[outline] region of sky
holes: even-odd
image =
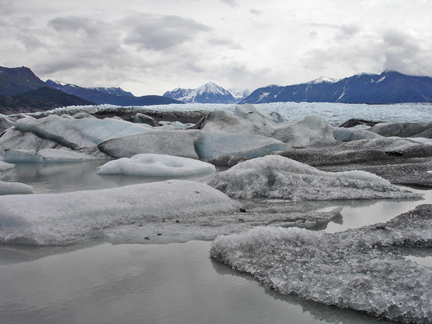
[[[432,0],[187,0],[6,0],[0,0],[0,66],[11,67],[27,66],[44,81],[50,79],[86,87],[119,87],[136,95],[160,95],[175,88],[197,88],[208,82],[213,82],[227,89],[233,88],[254,90],[271,84],[284,85],[303,83],[322,77],[339,79],[361,73],[380,73],[386,70],[393,70],[412,75],[432,76]]]

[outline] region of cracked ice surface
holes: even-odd
[[[387,223],[372,225],[333,234],[314,232],[298,228],[258,227],[243,233],[217,237],[212,245],[210,253],[212,257],[240,271],[249,273],[266,287],[274,289],[284,294],[294,294],[307,299],[322,303],[364,312],[377,317],[405,323],[432,323],[432,269],[405,259],[397,249],[401,247],[432,247],[432,205],[421,205],[414,210],[400,215]]]
[[[392,185],[389,181],[370,173],[362,171],[349,171],[337,173],[321,171],[308,165],[280,156],[275,155],[258,158],[240,163],[226,171],[217,174],[207,183],[211,186],[222,191],[231,197],[248,199],[256,197],[281,198],[293,201],[312,200],[360,199],[397,198],[419,198],[420,196],[411,192]]]

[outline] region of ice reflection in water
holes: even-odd
[[[263,288],[249,276],[240,274],[209,258],[210,242],[194,241],[183,244],[155,245],[115,245],[90,242],[85,245],[41,248],[29,247],[0,246],[0,314],[3,322],[39,323],[250,323],[387,323],[356,312],[322,305],[291,296],[284,296]],[[59,192],[112,187],[147,181],[146,179],[129,177],[101,177],[94,173],[103,161],[73,164],[17,165],[16,169],[2,173],[0,177],[32,185],[37,193]],[[432,203],[432,191],[426,191],[425,201],[389,201],[325,202],[320,207],[344,206],[342,220],[328,225],[326,231],[334,232],[378,222],[384,222],[423,203]],[[407,257],[419,263],[425,261],[431,265],[431,256],[409,253]],[[316,203],[304,203],[311,208],[315,208]]]

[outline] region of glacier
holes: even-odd
[[[269,114],[275,112],[281,115],[289,122],[297,122],[311,115],[319,116],[325,119],[330,125],[337,126],[345,122],[350,119],[355,119],[384,122],[422,122],[431,120],[432,112],[432,104],[428,103],[409,103],[381,105],[329,103],[289,102],[258,104],[252,105]],[[153,113],[157,113],[181,111],[186,114],[194,114],[196,111],[203,115],[216,110],[224,110],[234,115],[236,104],[192,104],[188,103],[180,106],[175,104],[142,107],[137,106],[125,107],[126,111],[134,112]],[[46,116],[50,114],[66,114],[73,115],[80,111],[84,111],[88,113],[93,113],[116,109],[121,107],[110,105],[100,105],[98,106],[71,106],[59,108],[50,111],[37,113],[38,116]]]
[[[426,229],[432,225],[432,205],[420,205],[415,209],[400,215],[386,223],[381,223],[332,234],[310,231],[298,228],[264,227],[257,227],[246,232],[217,237],[212,244],[210,252],[211,257],[230,266],[236,270],[250,274],[265,287],[275,290],[283,294],[292,294],[321,303],[360,311],[379,318],[405,323],[430,323],[432,319],[432,268],[417,264],[403,256],[412,248],[430,248],[432,244],[432,233]]]

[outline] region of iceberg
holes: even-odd
[[[0,114],[0,134],[4,131],[6,130],[14,125],[14,121],[6,115]]]
[[[421,196],[393,185],[388,181],[371,173],[363,171],[348,171],[336,173],[321,171],[308,165],[277,155],[270,155],[250,160],[238,164],[228,170],[216,174],[207,184],[225,193],[230,197],[248,199],[258,197],[285,199],[292,201],[317,200],[360,199],[405,198],[420,198]]]
[[[255,124],[265,126],[272,126],[276,123],[274,120],[278,120],[279,116],[273,116],[250,104],[240,105],[236,106],[234,111],[234,115],[239,117],[250,121]]]
[[[124,137],[123,138],[113,139],[102,143],[98,146],[101,151],[115,158],[127,157],[131,157],[138,154],[160,154],[176,156],[195,159],[199,159],[199,157],[195,150],[195,143],[201,132],[197,130],[177,131],[162,131],[154,131],[143,134]]]
[[[236,270],[250,274],[265,287],[287,295],[292,294],[321,303],[360,311],[379,318],[406,323],[430,323],[432,319],[432,269],[404,258],[411,247],[432,247],[432,232],[424,229],[432,227],[432,205],[422,205],[409,212],[402,214],[386,223],[381,223],[339,233],[330,234],[297,228],[265,227],[258,227],[242,233],[225,236],[218,236],[212,244],[210,252],[211,257],[230,266]]]
[[[276,151],[285,151],[288,149],[287,145],[278,140],[268,137],[250,134],[216,133],[201,132],[200,136],[195,144],[196,151],[200,158],[207,159],[218,158],[224,156],[258,157],[264,154]]]
[[[363,129],[341,128],[343,127],[334,127],[332,130],[335,138],[343,142],[347,142],[360,140],[367,139],[372,139],[381,137],[381,135],[379,135],[370,131]]]
[[[51,140],[64,146],[77,150],[84,148],[94,147],[99,144],[110,139],[132,135],[141,134],[148,132],[154,128],[150,126],[146,127],[141,124],[140,125],[113,118],[101,120],[90,118],[76,119],[70,116],[66,116],[60,117],[55,115],[51,115],[40,119],[28,118],[20,119],[14,125],[16,129],[25,132],[31,132],[42,138]]]
[[[32,194],[34,189],[30,186],[22,183],[14,182],[8,182],[0,181],[0,195],[7,195],[28,194]]]
[[[65,148],[65,147],[53,141],[46,139],[41,138],[38,136],[30,132],[26,132],[24,133],[15,129],[14,127],[11,127],[3,133],[3,134],[0,138],[0,156],[4,156],[5,151],[12,149],[33,150],[38,150],[50,148],[50,149]]]
[[[55,194],[36,194],[28,196],[20,195],[0,197],[1,212],[0,217],[0,243],[5,244],[59,245],[70,244],[85,240],[104,237],[104,233],[118,226],[132,225],[137,228],[149,223],[171,221],[175,224],[185,218],[189,219],[221,214],[232,214],[238,210],[239,205],[224,194],[202,183],[183,180],[170,180],[168,181],[135,185],[109,189],[81,191]]]
[[[214,111],[209,113],[201,123],[199,126],[201,130],[206,132],[213,133],[228,133],[249,134],[265,136],[269,136],[269,137],[273,134],[274,130],[267,126],[260,124],[256,124],[246,119],[236,116],[234,116],[225,111]]]
[[[334,137],[332,129],[322,117],[316,116],[308,116],[294,125],[276,130],[273,137],[285,143],[294,148],[305,147],[321,147],[337,145],[341,143]]]
[[[192,159],[159,154],[139,154],[129,158],[123,158],[113,161],[108,162],[100,167],[96,174],[124,175],[135,176],[158,177],[179,177],[209,174],[214,173],[216,169],[212,164]]]
[[[401,122],[383,123],[376,124],[376,125],[369,129],[370,131],[386,137],[396,136],[401,137],[417,137],[432,138],[432,121],[428,121],[418,122],[412,123],[404,121],[399,121]]]

